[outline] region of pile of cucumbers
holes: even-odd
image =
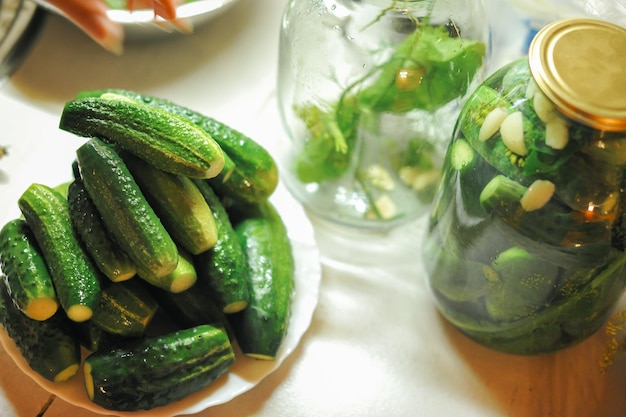
[[[0,323],[32,369],[46,379],[62,383],[77,375],[82,365],[87,395],[92,402],[110,410],[127,411],[149,409],[169,404],[203,388],[228,371],[235,361],[234,344],[247,356],[262,360],[275,360],[288,327],[294,284],[294,258],[284,222],[269,199],[278,184],[277,163],[261,145],[223,123],[169,101],[131,91],[114,89],[82,92],[63,107],[59,128],[87,139],[77,150],[70,183],[54,186],[34,183],[25,190],[17,202],[22,215],[6,223],[0,231]]]

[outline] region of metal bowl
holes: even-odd
[[[7,79],[17,68],[24,58],[32,45],[38,34],[45,18],[46,13],[31,0],[0,0],[0,83]]]
[[[121,24],[124,28],[125,32],[125,38],[130,41],[137,40],[151,40],[166,36],[177,32],[164,30],[163,25],[154,25],[154,12],[151,10],[137,10],[130,12],[126,10],[112,9],[107,12],[110,19]],[[235,4],[238,0],[193,0],[180,5],[177,9],[177,16],[181,18],[186,18],[190,20],[195,28],[219,15]]]

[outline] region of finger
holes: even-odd
[[[107,7],[103,0],[94,0],[90,1],[78,0],[45,0],[51,5],[60,11],[71,21],[105,49],[117,54],[121,54],[123,50],[123,40],[124,36],[123,29],[120,25],[110,20],[107,15]]]
[[[181,4],[183,0],[127,0],[127,10],[153,9],[155,11],[155,15],[159,16],[166,20],[172,20],[176,18],[176,7]]]

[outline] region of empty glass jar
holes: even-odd
[[[544,28],[533,38],[528,55],[496,71],[472,94],[462,111],[444,163],[441,187],[433,206],[423,257],[430,286],[443,316],[464,333],[488,347],[515,354],[535,354],[553,351],[578,343],[597,331],[606,321],[622,295],[626,284],[626,99],[626,28],[591,18],[555,21]]]
[[[483,79],[488,54],[489,28],[483,3],[475,0],[291,0],[286,9],[281,29],[278,83],[278,101],[287,139],[278,156],[286,186],[311,212],[325,219],[345,225],[374,229],[388,228],[425,213],[438,183],[443,154],[452,134],[455,120],[466,97]]]

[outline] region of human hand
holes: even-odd
[[[111,21],[107,15],[108,7],[104,0],[37,0],[48,8],[53,8],[71,21],[105,49],[116,54],[121,54],[123,50],[124,31],[122,26],[118,23]],[[172,24],[181,31],[187,32],[191,31],[191,24],[186,21],[177,19],[176,12],[176,7],[182,0],[127,0],[127,10],[144,9],[154,9],[155,19],[160,17],[165,21]]]

